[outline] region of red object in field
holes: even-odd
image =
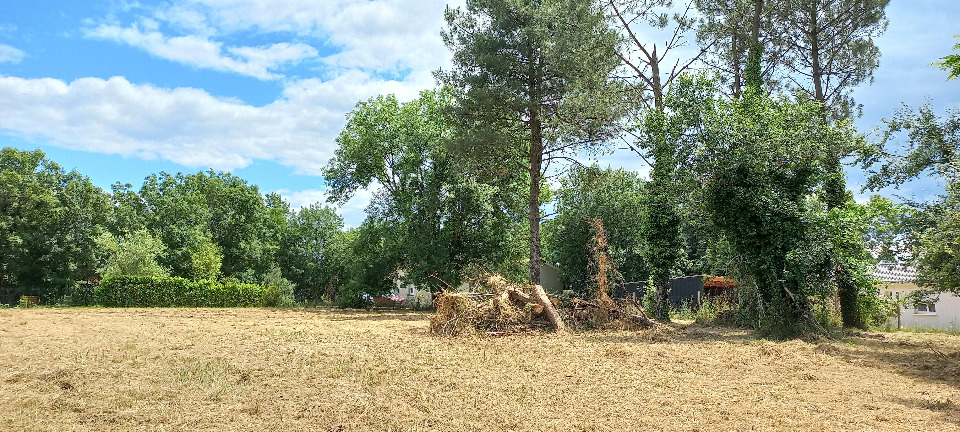
[[[373,297],[373,302],[375,306],[401,306],[403,302],[404,298],[398,295],[387,295],[383,296]]]

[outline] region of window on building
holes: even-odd
[[[916,313],[936,313],[935,303],[931,302],[924,302],[915,304]]]

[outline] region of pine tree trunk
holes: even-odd
[[[530,254],[529,268],[530,284],[535,285],[541,285],[541,248],[540,225],[540,187],[543,152],[543,139],[540,121],[536,111],[532,111],[530,117],[530,126],[531,134],[530,139],[529,172],[530,181],[529,190],[529,226],[530,230],[529,241]]]

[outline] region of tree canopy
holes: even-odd
[[[528,184],[527,203],[529,259],[529,280],[536,285],[540,280],[541,248],[540,228],[541,214],[541,189],[545,169],[551,162],[562,161],[570,152],[599,143],[610,135],[612,123],[620,117],[621,93],[609,75],[619,62],[614,49],[617,36],[608,26],[600,7],[593,1],[558,0],[532,1],[518,0],[468,0],[464,8],[446,10],[447,30],[443,32],[444,41],[453,54],[453,68],[437,73],[439,80],[453,90],[455,99],[453,111],[464,128],[454,147],[461,153],[480,160],[481,164],[500,165],[524,173]]]

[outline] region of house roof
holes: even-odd
[[[884,282],[913,282],[916,278],[916,270],[914,267],[891,263],[878,263],[873,272],[874,277]]]

